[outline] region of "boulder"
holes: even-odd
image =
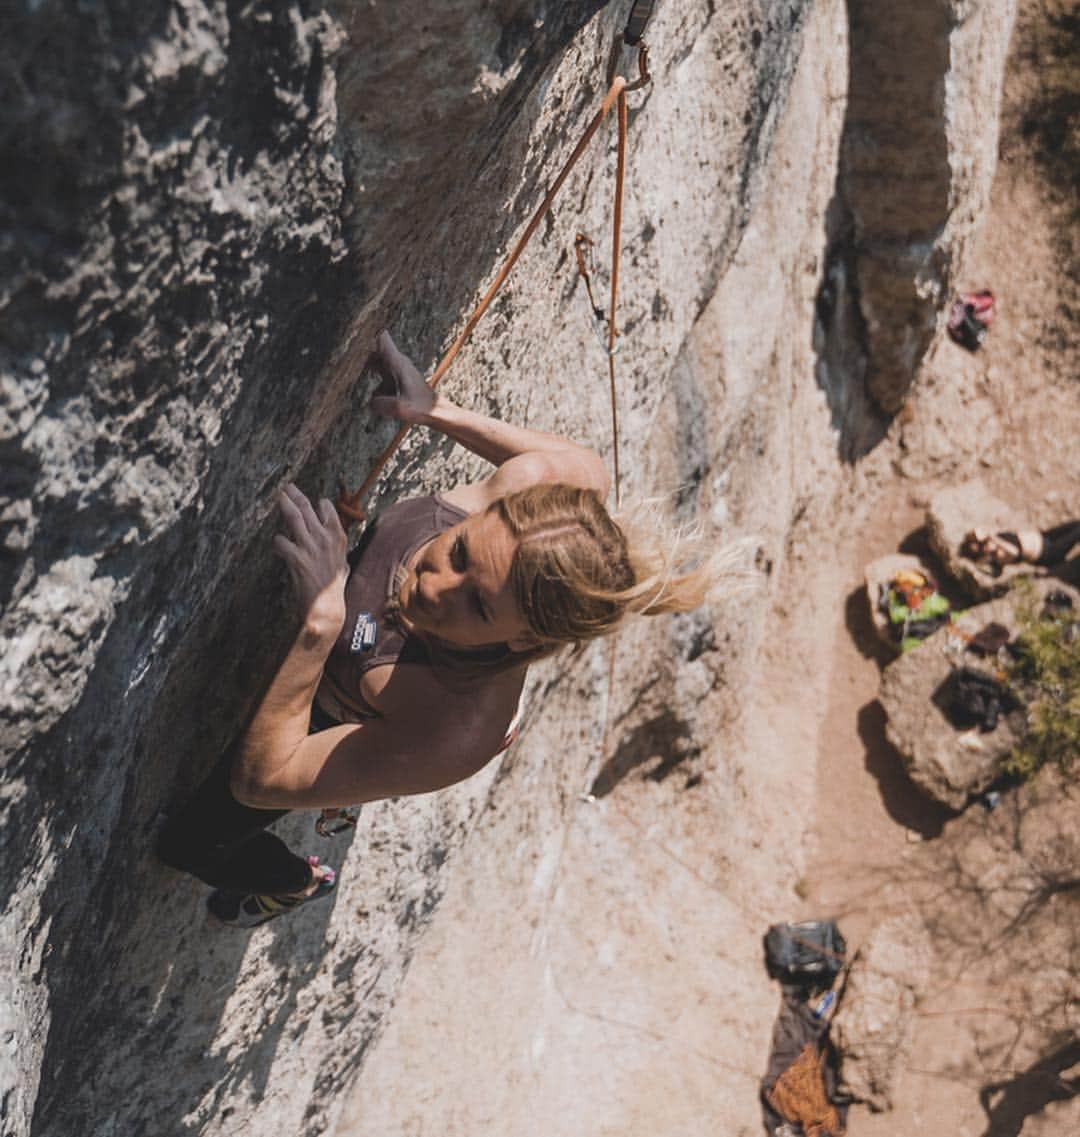
[[[870,563],[865,569],[864,576],[871,620],[880,639],[894,651],[899,652],[899,645],[893,637],[888,617],[881,609],[880,598],[891,580],[902,570],[914,570],[930,577],[934,575],[926,564],[916,556],[897,553],[882,557]]]
[[[897,1070],[909,1053],[912,1030],[912,1012],[917,1002],[917,992],[925,988],[932,972],[932,949],[925,928],[913,919],[896,917],[879,925],[853,959],[840,1006],[831,1025],[831,1037],[840,1059],[838,1090],[880,1112],[892,1109],[893,1084]]]
[[[1002,763],[1023,735],[1026,721],[1022,709],[1001,717],[995,730],[985,733],[957,730],[933,697],[955,667],[966,666],[991,672],[993,668],[965,649],[966,639],[991,623],[1002,624],[1013,638],[1021,631],[1024,607],[1038,608],[1049,590],[1065,591],[1080,610],[1080,593],[1058,581],[1034,581],[1030,591],[1016,592],[974,607],[957,616],[953,624],[938,631],[919,648],[898,658],[884,670],[879,697],[887,717],[887,738],[899,752],[911,780],[932,797],[958,811],[974,796],[989,786],[1001,772]]]
[[[1003,566],[996,570],[961,555],[960,549],[967,534],[977,527],[992,532],[1031,528],[1032,520],[990,493],[980,480],[972,480],[941,491],[932,499],[926,515],[929,543],[950,576],[971,592],[976,598],[983,599],[1003,594],[1020,576],[1043,576],[1046,570],[1027,563]]]

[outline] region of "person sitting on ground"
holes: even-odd
[[[676,537],[644,543],[605,510],[609,476],[598,454],[563,437],[525,429],[458,407],[432,390],[384,331],[372,359],[395,389],[372,399],[374,412],[440,431],[497,467],[489,478],[444,493],[398,502],[372,523],[347,559],[345,533],[329,500],[314,505],[293,485],[284,486],[279,502],[284,530],[273,543],[290,574],[301,616],[295,638],[240,742],[165,829],[157,845],[161,860],[214,886],[209,910],[226,923],[250,927],[331,890],[332,870],[296,855],[265,828],[290,809],[333,809],[395,796],[431,792],[470,777],[505,747],[528,665],[568,645],[613,632],[628,615],[688,611],[701,603],[714,572],[709,562],[687,569],[689,545]]]
[[[1001,569],[1009,565],[1024,563],[1047,567],[1062,563],[1076,545],[1080,543],[1080,521],[1071,521],[1044,531],[1034,529],[1015,532],[1005,530],[993,533],[981,528],[973,529],[966,534],[960,549],[960,554],[975,562],[985,564],[993,571],[1000,573]]]

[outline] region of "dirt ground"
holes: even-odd
[[[972,832],[972,820],[957,821],[911,786],[884,734],[884,714],[876,699],[883,657],[871,631],[862,582],[863,566],[877,557],[918,543],[926,503],[937,489],[974,477],[1042,525],[1080,515],[1080,397],[1076,191],[1077,16],[1065,4],[1022,3],[1007,76],[999,166],[990,206],[966,272],[966,287],[993,289],[998,313],[985,347],[973,356],[947,340],[939,345],[910,403],[881,447],[867,461],[857,498],[846,504],[866,523],[850,534],[829,571],[844,570],[838,585],[846,630],[834,640],[828,691],[818,733],[814,854],[800,887],[804,918],[835,916],[853,951],[885,916],[923,903],[910,864],[940,843],[942,861]],[[901,1134],[965,1137],[1055,1137],[1080,1132],[1075,1016],[1039,1005],[1039,970],[1015,976],[1016,986],[1003,993],[991,962],[968,958],[962,971],[942,958],[934,989],[918,1006],[911,1063],[898,1074],[894,1110],[879,1115],[854,1106],[848,1119],[850,1137],[896,1137]],[[1056,1045],[1065,1057],[1051,1070],[1035,1066]],[[795,682],[795,675],[776,674],[772,682]],[[1066,919],[1080,921],[1074,900]]]

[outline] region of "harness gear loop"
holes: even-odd
[[[433,390],[442,379],[503,284],[549,209],[562,186],[602,123],[625,90],[626,80],[621,76],[615,76],[603,102],[591,121],[498,273],[460,333],[439,362],[428,384]],[[373,487],[390,458],[394,454],[409,431],[411,425],[404,423],[376,461],[361,486],[351,494],[342,485],[335,505],[343,526],[366,519],[361,503]]]

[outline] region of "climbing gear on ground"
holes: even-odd
[[[989,327],[995,315],[993,294],[988,289],[976,292],[960,294],[954,301],[948,318],[947,327],[948,333],[953,340],[970,351],[975,352],[986,339]]]
[[[770,926],[764,938],[767,970],[770,976],[782,982],[817,987],[829,987],[844,966],[846,943],[834,921],[809,921],[798,923],[783,923]]]
[[[356,828],[360,811],[359,807],[329,808],[323,809],[314,824],[315,831],[320,837],[329,838]]]
[[[942,709],[951,725],[960,730],[968,730],[977,726],[980,733],[989,733],[996,729],[1000,716],[1017,708],[1019,704],[1006,685],[985,672],[968,667],[959,667],[950,672],[933,696],[934,702]]]
[[[1053,589],[1045,595],[1041,616],[1045,619],[1059,617],[1073,609],[1074,605],[1072,596],[1068,593],[1061,589]]]
[[[1008,644],[1011,637],[1008,628],[997,622],[990,622],[967,640],[966,649],[974,654],[984,656],[996,656],[1000,649]]]
[[[892,580],[891,585],[905,605],[910,609],[916,609],[936,592],[936,584],[931,577],[917,570],[905,569],[897,573]]]
[[[903,651],[907,651],[951,621],[951,606],[948,600],[938,592],[936,581],[928,574],[913,569],[905,569],[897,573],[887,585],[883,585],[879,599],[879,608],[888,618],[891,636]]]
[[[966,534],[961,545],[961,554],[971,560],[986,566],[992,571],[999,572],[1004,567],[1022,562],[1038,563],[1042,557],[1043,539],[1040,533],[1034,531],[1019,533],[1005,529],[991,534],[977,527]]]
[[[806,990],[787,985],[782,990],[780,1009],[773,1027],[768,1063],[761,1085],[761,1101],[766,1130],[774,1137],[800,1137],[805,1131],[793,1118],[814,1113],[824,1119],[830,1106],[836,1109],[837,1133],[842,1131],[848,1100],[837,1091],[836,1055],[829,1041],[829,1023],[825,1013],[816,1012],[823,1002],[837,998],[830,990],[819,1003],[811,1006]],[[817,1110],[808,1110],[802,1102],[803,1095],[796,1090],[794,1097],[788,1095],[803,1069],[798,1065],[807,1049],[820,1056],[820,1092],[825,1100],[816,1102]],[[775,1102],[772,1093],[779,1085]]]
[[[1063,563],[1080,542],[1080,521],[1070,521],[1042,531],[1031,529],[1018,532],[1004,530],[992,533],[977,527],[966,534],[960,548],[961,555],[977,563],[986,564],[992,572],[999,573],[1003,567],[1022,562],[1045,567]]]
[[[615,495],[617,505],[620,499],[620,478],[612,353],[615,343],[615,308],[617,293],[623,188],[628,117],[626,97],[627,90],[636,89],[650,81],[645,44],[641,43],[638,57],[639,77],[632,85],[620,74],[613,78],[603,101],[506,260],[463,328],[437,365],[428,384],[433,389],[437,387],[484,314],[549,210],[562,186],[612,108],[617,106],[618,134],[618,152],[614,215],[611,298],[608,343],[614,438]],[[361,505],[410,429],[410,424],[403,424],[379,457],[358,489],[350,493],[342,484],[335,505],[343,526],[364,521],[366,517]]]
[[[844,1130],[836,1107],[829,1101],[825,1078],[825,1056],[813,1042],[808,1042],[795,1060],[780,1076],[766,1095],[769,1105],[788,1121],[800,1125],[806,1137],[840,1137]]]
[[[303,904],[328,896],[336,884],[336,875],[333,869],[321,865],[318,856],[309,856],[306,861],[314,869],[320,867],[324,869],[324,875],[313,892],[305,896],[295,897],[264,894],[252,894],[246,895],[222,889],[213,891],[207,901],[208,911],[221,923],[240,928],[253,928],[294,910]]]
[[[835,990],[828,990],[811,1009],[812,1016],[816,1021],[825,1018],[835,1005],[837,997]]]

